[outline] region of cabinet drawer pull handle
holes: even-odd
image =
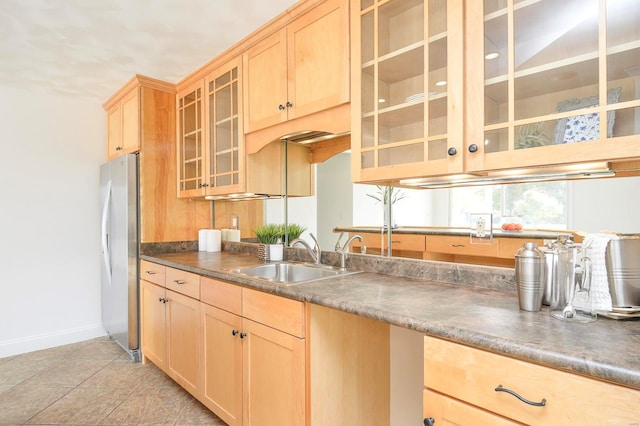
[[[239,333],[239,331],[234,329],[233,331],[232,329],[232,335],[235,336]]]
[[[505,388],[501,385],[498,385],[495,389],[496,392],[505,392],[510,394],[514,396],[524,403],[534,406],[538,406],[541,407],[546,405],[546,400],[544,397],[540,402],[536,402],[528,400],[524,398],[515,392],[509,389]]]
[[[465,247],[465,245],[463,244],[453,244],[452,247]]]
[[[157,273],[154,271],[146,271],[145,270],[146,274],[151,275],[153,275]]]
[[[243,332],[241,333],[240,334],[240,338],[243,339],[247,336],[247,333]]]
[[[177,279],[173,281],[176,284],[181,285],[186,284],[186,281],[182,280],[179,280]]]

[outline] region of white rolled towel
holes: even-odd
[[[200,229],[198,232],[198,250],[201,251],[206,251],[207,245],[207,229]]]
[[[239,242],[241,241],[241,237],[240,230],[234,229],[229,229],[227,235],[227,240],[233,242]]]
[[[217,252],[221,251],[221,231],[214,229],[209,229],[206,233],[206,252]]]

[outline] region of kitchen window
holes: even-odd
[[[504,219],[515,216],[521,218],[524,228],[549,229],[567,229],[567,186],[566,180],[557,182],[541,182],[520,184],[454,188],[450,189],[449,224],[455,227],[468,227],[470,223],[470,214],[477,213],[493,213],[493,226],[499,228]]]

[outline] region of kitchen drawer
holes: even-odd
[[[528,424],[634,424],[640,421],[640,391],[619,386],[537,365],[439,339],[426,336],[424,342],[425,365],[424,372],[425,387],[511,419]],[[539,407],[526,404],[508,393],[494,391],[500,385],[531,401],[539,402],[545,399],[547,405]]]
[[[174,291],[196,299],[200,299],[200,276],[196,274],[172,268],[166,267],[166,287]]]
[[[423,252],[425,249],[425,235],[401,234],[392,234],[392,246],[394,250],[416,251]],[[357,240],[353,242],[353,247],[360,247],[362,244],[368,247],[380,249],[381,245],[381,235],[378,233],[374,234],[370,233],[360,234],[363,238],[363,242],[361,243]],[[386,249],[388,236],[385,233],[384,238],[384,245]]]
[[[515,259],[515,253],[527,242],[535,242],[539,247],[543,246],[543,240],[539,239],[512,238],[499,238],[498,242],[499,252],[499,257],[504,258]]]
[[[242,288],[236,285],[208,277],[201,277],[201,291],[200,300],[205,303],[235,314],[240,316],[242,313]]]
[[[516,426],[521,424],[504,418],[495,414],[485,411],[473,406],[430,390],[426,388],[423,393],[423,418],[432,418],[435,420],[434,425],[462,425],[485,426]]]
[[[305,338],[305,312],[304,303],[297,301],[249,289],[245,288],[242,291],[242,316],[297,337]]]
[[[496,257],[498,254],[498,245],[494,240],[492,244],[470,244],[470,236],[426,236],[426,251],[430,252],[472,256],[485,256]]]
[[[165,286],[166,270],[165,266],[154,263],[144,260],[140,260],[140,278],[142,279],[164,287]]]

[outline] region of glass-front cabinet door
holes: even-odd
[[[463,2],[448,0],[360,0],[351,2],[352,74],[352,167],[354,180],[364,182],[389,182],[408,177],[438,175],[461,172],[463,168],[463,140],[462,136],[463,100]]]
[[[631,0],[486,0],[466,2],[468,20],[466,30],[466,62],[468,94],[478,93],[484,96],[468,96],[465,143],[477,149],[467,153],[467,171],[493,170],[595,161],[604,159],[619,160],[640,156],[640,77],[640,2]]]
[[[206,106],[206,114],[208,122],[206,127],[207,155],[205,182],[207,195],[231,194],[244,191],[244,148],[243,127],[240,103],[242,96],[239,80],[241,73],[241,58],[240,57],[217,70],[206,78],[205,83],[207,101]]]
[[[177,95],[177,127],[178,187],[178,196],[182,198],[202,196],[206,194],[203,179],[205,165],[203,117],[203,92],[202,81],[180,91]]]

